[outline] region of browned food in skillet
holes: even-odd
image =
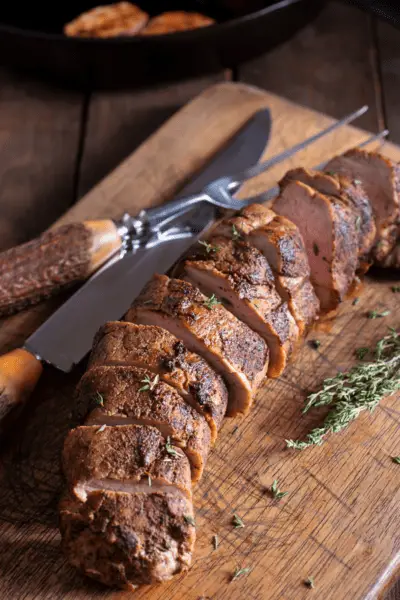
[[[199,288],[208,297],[214,294],[223,301],[227,309],[264,339],[268,346],[270,353],[268,376],[277,377],[282,374],[299,336],[298,328],[286,304],[276,290],[274,276],[270,266],[264,255],[253,246],[240,239],[215,235],[210,238],[205,246],[197,245],[189,258],[182,264],[180,276]]]
[[[198,355],[188,351],[181,341],[164,329],[154,326],[147,326],[124,322],[109,322],[99,330],[95,338],[90,359],[90,367],[110,365],[128,365],[147,369],[158,375],[160,379],[176,389],[179,393],[189,404],[206,418],[211,430],[212,441],[214,442],[227,409],[228,395],[226,387],[222,379],[208,364],[205,360]]]
[[[68,435],[64,446],[63,463],[68,483],[68,489],[60,504],[60,525],[63,547],[71,563],[84,573],[108,585],[122,587],[134,590],[137,585],[166,581],[178,573],[187,570],[190,565],[195,538],[189,462],[178,447],[166,448],[165,441],[160,432],[150,426],[128,425],[102,428],[98,426],[79,427]]]
[[[148,14],[143,11],[137,6],[129,2],[120,2],[113,4],[94,8],[82,14],[64,26],[64,32],[67,36],[74,37],[114,37],[123,35],[128,36],[135,35],[144,28],[149,18]]]
[[[376,227],[375,247],[372,252],[372,256],[378,263],[382,262],[396,244],[397,236],[397,226],[399,222],[400,208],[399,197],[400,187],[400,167],[389,159],[376,152],[369,152],[355,148],[342,155],[334,158],[326,165],[325,170],[343,175],[351,179],[356,185],[361,184],[366,192],[374,214]]]
[[[173,11],[169,12],[166,12],[150,19],[146,27],[141,31],[141,35],[156,35],[165,34],[195,29],[211,25],[215,23],[214,19],[199,13],[179,11]]]
[[[229,394],[228,414],[246,413],[250,409],[254,395],[267,373],[269,354],[267,345],[261,337],[233,315],[214,297],[206,298],[198,289],[187,282],[161,275],[154,275],[126,315],[126,320],[147,325],[155,325],[166,329],[183,341],[187,348],[203,356],[217,372],[221,374],[228,386]]]
[[[344,298],[353,283],[358,262],[358,235],[356,231],[356,216],[353,210],[346,204],[334,197],[321,194],[314,189],[298,181],[282,182],[281,194],[274,202],[273,207],[275,211],[289,219],[297,225],[304,241],[311,270],[311,279],[323,311],[329,311],[335,309]]]
[[[193,481],[197,481],[202,474],[211,443],[210,429],[205,418],[184,401],[174,388],[159,380],[150,371],[134,367],[112,366],[108,367],[94,367],[86,372],[78,387],[79,402],[83,403],[89,399],[101,398],[102,402],[91,413],[87,421],[88,424],[117,426],[127,424],[151,425],[158,428],[166,439],[170,438],[173,443],[183,449],[191,464]]]

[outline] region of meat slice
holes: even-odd
[[[183,398],[201,414],[205,417],[210,427],[212,442],[214,442],[226,412],[228,399],[227,389],[222,379],[208,364],[204,359],[186,349],[183,343],[167,331],[158,327],[146,326],[123,322],[109,322],[100,329],[94,340],[89,366],[120,365],[129,365],[147,369],[160,376],[161,380],[175,388]]]
[[[260,204],[255,203],[243,208],[239,215],[235,215],[229,218],[226,218],[217,223],[216,227],[211,232],[211,236],[219,235],[230,238],[234,240],[243,239],[252,231],[268,224],[276,216],[274,212]]]
[[[129,493],[99,490],[88,493],[86,501],[66,495],[60,503],[60,526],[63,549],[70,563],[85,574],[107,585],[134,590],[140,584],[152,584],[169,580],[175,575],[188,569],[190,565],[195,541],[195,528],[193,524],[193,504],[185,493],[176,488],[150,489],[147,493],[139,492]]]
[[[149,19],[149,15],[136,6],[129,2],[119,2],[106,6],[99,6],[91,9],[83,13],[69,23],[64,26],[64,34],[71,37],[100,37],[104,38],[124,35],[129,36],[137,34],[140,30],[144,28]]]
[[[254,394],[265,377],[268,367],[269,350],[263,339],[246,325],[241,322],[213,298],[207,298],[196,288],[187,282],[176,279],[171,279],[164,275],[154,275],[126,315],[125,320],[143,324],[160,326],[182,340],[186,347],[202,356],[209,362],[214,369],[222,375],[228,385],[230,393],[228,414],[246,413],[250,408]]]
[[[71,493],[84,502],[91,491],[102,490],[112,490],[121,492],[140,491],[147,493],[156,489],[162,489],[175,486],[191,499],[191,474],[189,462],[183,451],[175,446],[172,454],[168,452],[164,436],[155,428],[150,426],[130,425],[106,427],[100,431],[98,426],[82,426],[70,431],[64,443],[63,456],[63,470],[67,479]]]
[[[151,371],[134,367],[111,366],[109,367],[95,367],[85,373],[78,386],[78,402],[85,403],[92,401],[92,406],[97,402],[98,406],[91,413],[87,421],[87,425],[117,425],[134,424],[155,426],[166,438],[171,438],[172,442],[183,449],[191,464],[193,481],[199,480],[202,474],[211,443],[210,430],[205,419],[182,399],[180,395],[170,386],[158,380]]]
[[[389,159],[376,152],[369,152],[355,148],[342,155],[334,158],[325,166],[325,171],[343,175],[352,180],[355,185],[361,184],[367,195],[373,210],[376,226],[376,233],[375,242],[388,237],[387,228],[396,223],[399,217],[399,194],[400,188],[399,167]],[[373,254],[379,261],[384,258],[382,250],[377,246]],[[390,248],[386,248],[386,253],[390,252]],[[395,242],[393,241],[392,248]]]
[[[361,183],[357,183],[345,176],[331,172],[322,172],[304,169],[305,168],[298,168],[289,171],[285,176],[284,182],[296,180],[310,186],[322,194],[340,199],[346,203],[355,210],[357,217],[359,263],[358,271],[365,272],[369,267],[369,255],[376,236],[376,231],[375,222],[371,206],[367,195]]]
[[[215,23],[214,19],[202,14],[193,12],[175,11],[170,11],[159,15],[151,19],[145,29],[141,31],[141,35],[158,35],[190,30],[211,25]]]
[[[250,232],[247,238],[250,243],[260,250],[267,259],[274,272],[276,288],[283,300],[288,303],[289,309],[295,320],[299,331],[299,335],[303,335],[306,330],[317,317],[320,305],[310,280],[310,268],[304,243],[297,226],[283,216],[274,214],[274,218],[267,224]]]
[[[358,257],[358,237],[356,233],[356,218],[354,212],[347,206],[335,198],[326,196],[299,181],[292,181],[284,185],[280,195],[274,202],[273,210],[289,219],[298,227],[304,241],[311,270],[311,280],[323,311],[333,310],[344,298],[354,280]]]
[[[215,295],[224,302],[227,309],[261,336],[267,343],[270,353],[268,376],[279,377],[286,366],[294,345],[298,338],[298,328],[286,304],[282,304],[282,300],[275,287],[274,275],[265,257],[256,248],[245,242],[215,235],[210,240],[208,245],[198,246],[190,258],[183,263],[181,276],[195,285],[207,296]]]

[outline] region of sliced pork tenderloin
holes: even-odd
[[[198,287],[208,298],[213,294],[221,300],[229,311],[255,331],[266,341],[270,353],[268,377],[279,377],[285,368],[294,346],[299,336],[297,326],[286,304],[282,300],[275,287],[274,275],[265,257],[254,247],[243,241],[214,235],[206,246],[197,245],[188,260],[182,262],[180,276]]]
[[[297,168],[289,171],[285,176],[283,181],[286,182],[296,180],[308,185],[322,194],[340,199],[355,210],[357,218],[359,263],[358,268],[358,273],[365,273],[368,269],[370,265],[370,253],[376,237],[376,228],[372,208],[367,195],[362,185],[358,180],[355,182],[347,177],[333,172],[325,172],[309,170],[302,168]]]
[[[191,499],[191,476],[190,465],[186,456],[180,448],[174,446],[173,453],[168,452],[164,436],[153,426],[127,425],[101,428],[97,426],[82,426],[70,431],[65,441],[63,451],[63,470],[68,482],[70,493],[85,502],[89,493],[93,491],[104,490],[123,492],[148,492],[155,488],[176,487]]]
[[[60,526],[63,549],[70,563],[86,575],[109,586],[116,586],[134,591],[139,585],[160,583],[167,581],[179,573],[187,571],[190,566],[195,542],[195,528],[193,524],[193,504],[183,492],[157,489],[148,492],[128,493],[109,491],[94,491],[89,494],[85,503],[73,497],[65,496],[60,504]]]
[[[310,268],[304,243],[297,226],[289,220],[282,216],[274,213],[275,217],[266,225],[252,231],[247,238],[250,244],[259,249],[267,259],[274,272],[276,288],[283,300],[288,303],[289,309],[295,320],[299,331],[299,335],[303,335],[307,329],[318,317],[320,305],[310,280]]]
[[[108,367],[94,367],[85,373],[78,386],[78,402],[84,403],[89,398],[98,403],[98,407],[93,410],[87,420],[87,425],[121,425],[134,424],[155,426],[172,443],[182,448],[191,463],[193,481],[197,481],[201,478],[211,443],[210,429],[205,418],[185,402],[175,389],[160,380],[150,371],[133,367],[110,366]]]
[[[243,239],[253,230],[266,225],[275,217],[275,213],[269,209],[260,204],[255,203],[243,208],[240,213],[231,217],[225,218],[217,223],[215,227],[211,231],[212,236],[220,235],[234,240]]]
[[[111,365],[129,365],[147,369],[159,375],[160,379],[175,388],[183,398],[201,414],[205,417],[210,427],[212,442],[214,442],[226,412],[228,399],[228,392],[222,379],[208,364],[203,358],[187,350],[182,342],[167,331],[159,327],[139,325],[125,322],[109,322],[101,328],[95,337],[88,367]]]
[[[376,152],[370,152],[358,148],[354,148],[343,155],[334,158],[325,166],[325,171],[340,174],[352,180],[354,185],[362,185],[367,195],[373,211],[376,227],[375,247],[372,253],[374,259],[380,261],[384,260],[384,253],[378,243],[382,240],[386,240],[384,251],[388,254],[395,244],[395,240],[387,230],[392,225],[398,222],[400,204],[399,200],[400,184],[400,171],[399,166],[389,159]]]
[[[298,227],[304,241],[311,270],[311,280],[321,305],[321,309],[325,312],[335,309],[344,298],[354,281],[358,258],[358,237],[356,233],[356,215],[346,204],[335,198],[326,196],[298,181],[290,181],[283,185],[279,197],[274,201],[273,209],[290,220]]]
[[[155,325],[167,330],[181,340],[188,349],[203,356],[215,370],[221,374],[228,386],[229,396],[228,414],[247,413],[252,403],[254,395],[267,373],[269,354],[268,347],[262,338],[228,311],[214,298],[206,298],[198,289],[187,282],[155,274],[125,316],[125,320],[145,325]]]

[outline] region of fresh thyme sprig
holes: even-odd
[[[339,373],[335,377],[326,379],[323,383],[321,390],[308,396],[302,413],[307,412],[313,407],[332,405],[321,427],[313,429],[306,437],[305,441],[291,440],[286,440],[287,448],[303,449],[313,445],[322,445],[326,434],[339,432],[345,428],[365,410],[373,411],[377,406],[382,398],[389,396],[400,389],[400,336],[395,329],[390,328],[390,333],[378,341],[373,353],[374,361],[357,364],[346,373]]]
[[[138,392],[147,391],[152,391],[159,382],[159,376],[160,375],[156,374],[153,380],[147,375],[146,374],[145,378],[140,382],[146,384],[138,390],[140,391]]]
[[[236,514],[234,514],[232,519],[232,523],[235,529],[240,528],[244,528],[245,526],[243,520]]]
[[[389,310],[385,310],[381,312],[374,310],[372,310],[367,313],[367,318],[371,319],[382,318],[389,315],[390,313],[390,311]]]
[[[279,490],[278,484],[278,480],[276,479],[275,479],[272,484],[271,488],[271,492],[273,499],[278,500],[278,501],[288,494],[290,492],[283,492]]]
[[[243,575],[244,575],[248,574],[251,570],[251,568],[249,567],[242,568],[236,567],[234,574],[232,575],[231,582],[235,581],[236,580]]]
[[[221,304],[220,302],[215,295],[216,294],[212,294],[209,298],[205,299],[203,303],[205,307],[209,310],[211,310],[217,305]]]
[[[179,457],[179,454],[172,445],[170,437],[168,435],[165,446],[167,453],[175,457]]]
[[[311,589],[315,588],[314,578],[313,577],[309,577],[304,581],[304,585],[309,588]]]
[[[104,398],[101,393],[97,391],[93,399],[95,404],[96,404],[100,406],[104,406]]]
[[[237,229],[235,225],[232,225],[232,239],[233,241],[237,241],[242,239],[242,235],[241,234]]]
[[[213,535],[212,541],[214,550],[217,550],[219,546],[219,538],[217,534]]]
[[[193,526],[195,526],[195,520],[193,516],[189,515],[184,515],[184,520],[189,524]]]
[[[397,463],[395,464],[400,464],[400,456],[392,456],[394,457],[390,457],[392,458],[392,462]]]
[[[213,252],[215,253],[219,251],[220,249],[220,247],[218,246],[214,246],[209,243],[205,241],[199,241],[199,244],[203,246],[204,246],[205,249],[207,254],[209,254]]]

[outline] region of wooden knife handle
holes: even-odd
[[[33,391],[39,379],[43,369],[41,362],[35,357],[27,351],[23,349],[16,349],[0,357],[0,421],[2,421],[8,414],[27,400]]]
[[[49,297],[67,287],[86,279],[121,247],[121,239],[116,226],[112,220],[98,220],[71,224],[46,232],[38,238],[17,247],[12,248],[0,254],[0,316],[8,315]]]

